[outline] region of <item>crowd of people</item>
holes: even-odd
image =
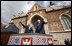
[[[71,45],[71,39],[70,41],[67,37],[67,39],[64,40],[66,41],[64,41],[66,45]]]

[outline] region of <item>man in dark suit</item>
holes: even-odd
[[[20,22],[23,27],[26,28],[25,34],[26,33],[33,33],[33,30],[31,26],[29,25],[26,26]]]
[[[69,39],[67,39],[69,38],[65,39],[65,41],[64,41],[66,45],[71,45]]]
[[[45,34],[45,32],[43,26],[45,23],[45,22],[38,19],[37,22],[38,22],[36,30],[36,33]]]

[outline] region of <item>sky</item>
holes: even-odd
[[[50,7],[49,6],[49,2],[51,1],[1,1],[1,23],[3,23],[7,25],[8,25],[8,24],[11,20],[14,14],[15,15],[17,16],[19,12],[20,13],[23,11],[25,13],[29,12],[27,11],[30,10],[35,3],[41,4],[39,5],[46,8]],[[52,1],[52,3],[54,3],[58,5],[71,5],[71,1]]]

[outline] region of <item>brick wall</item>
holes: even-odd
[[[50,35],[53,35],[53,39],[58,41],[54,41],[54,45],[65,45],[65,41],[64,43],[65,39],[69,38],[67,39],[71,40],[71,32],[52,32],[54,33],[50,32]]]
[[[17,27],[18,25],[18,23],[21,22],[26,25],[26,17],[22,17],[20,18],[14,19],[12,20]]]
[[[60,10],[49,12],[46,13],[46,14],[48,22],[48,26],[50,31],[56,31],[61,30],[59,31],[64,31],[63,26],[61,23],[60,18],[59,18],[61,14],[65,13],[66,14],[71,15],[71,9],[69,8],[67,9]],[[65,12],[70,11],[67,13]]]

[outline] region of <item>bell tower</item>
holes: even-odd
[[[38,3],[35,3],[29,12],[36,11],[44,9],[45,8],[41,7]]]

